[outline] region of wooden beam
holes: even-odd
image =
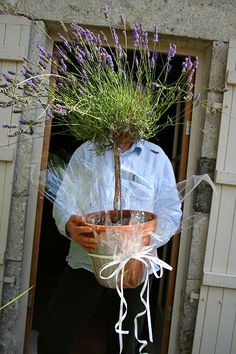
[[[204,272],[203,279],[203,285],[208,286],[220,287],[225,288],[236,289],[236,275],[219,273],[208,272]]]
[[[0,48],[0,58],[1,60],[12,61],[23,62],[24,60],[23,58],[25,54],[25,48],[23,47],[16,47],[18,48],[2,46]]]
[[[1,148],[0,151],[0,161],[9,162],[13,161],[14,155],[14,149],[12,148]]]
[[[222,184],[236,186],[236,173],[234,172],[227,171],[221,170],[216,170],[215,178],[215,182],[219,184]]]

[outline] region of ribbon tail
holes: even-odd
[[[129,331],[126,331],[122,330],[122,323],[125,318],[126,318],[127,312],[127,303],[124,297],[123,288],[124,271],[124,267],[123,266],[121,273],[120,285],[120,289],[119,290],[118,281],[118,277],[119,273],[117,273],[116,278],[116,288],[118,293],[120,297],[120,304],[119,319],[115,326],[115,330],[119,335],[119,340],[120,354],[122,353],[123,347],[123,339],[122,335],[125,334],[129,334]],[[125,306],[125,311],[123,311],[123,306]]]
[[[140,297],[141,301],[144,305],[145,306],[145,310],[137,314],[134,320],[134,327],[135,337],[137,340],[141,345],[139,349],[139,353],[142,353],[143,348],[145,348],[146,347],[148,343],[146,340],[142,340],[138,338],[138,318],[145,315],[147,313],[148,326],[149,332],[149,338],[152,343],[153,341],[152,329],[151,322],[150,308],[149,299],[149,275],[147,271],[145,281],[143,285],[142,289],[140,293]],[[147,293],[146,302],[143,296],[145,292],[146,289],[147,291]]]
[[[148,324],[149,338],[150,342],[154,343],[153,342],[153,336],[152,327],[151,318],[150,305],[150,301],[149,297],[150,289],[149,282],[148,280],[147,289],[147,295],[146,299],[147,309],[147,318]]]

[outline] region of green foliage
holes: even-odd
[[[102,32],[96,34],[73,22],[68,28],[62,24],[63,33],[60,37],[63,45],[58,45],[55,58],[43,48],[38,45],[40,60],[35,68],[28,62],[23,71],[25,79],[21,81],[15,80],[11,77],[15,73],[3,76],[8,83],[1,86],[0,91],[9,98],[8,102],[0,102],[0,106],[5,107],[11,105],[19,111],[26,112],[25,116],[18,125],[12,126],[6,125],[10,130],[10,136],[25,133],[32,134],[34,125],[42,124],[44,119],[53,119],[54,124],[63,124],[67,131],[79,140],[89,140],[94,143],[99,153],[103,153],[106,148],[116,146],[121,138],[128,135],[133,141],[151,138],[168,125],[175,123],[180,117],[162,119],[166,114],[169,108],[178,101],[185,99],[193,99],[192,86],[192,79],[198,64],[197,57],[193,63],[190,57],[186,58],[182,65],[182,72],[174,83],[169,84],[168,77],[171,67],[171,60],[176,54],[176,46],[172,43],[167,51],[166,62],[158,62],[158,35],[156,27],[153,36],[153,40],[149,40],[149,34],[143,30],[142,25],[135,26],[133,33],[133,41],[134,49],[131,54],[127,49],[127,39],[125,22],[122,17],[125,46],[121,46],[120,41],[115,29],[110,28],[113,40],[111,44]],[[44,112],[34,120],[30,115],[29,106],[34,108],[40,106]],[[25,90],[24,98],[17,93],[20,88]],[[45,105],[45,96],[49,96],[51,100]],[[52,73],[47,69],[50,64],[54,68]],[[48,84],[49,78],[54,82],[53,86]]]

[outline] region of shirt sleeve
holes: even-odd
[[[167,243],[170,239],[177,231],[179,227],[181,220],[182,213],[181,208],[181,204],[176,185],[176,181],[171,163],[167,156],[164,153],[163,157],[162,170],[160,174],[160,178],[158,191],[156,203],[155,208],[155,212],[157,216],[157,226],[154,234],[153,235],[153,239],[157,246],[160,247]]]

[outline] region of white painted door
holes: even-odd
[[[229,48],[226,79],[228,90],[224,95],[217,160],[215,181],[217,186],[218,196],[214,195],[213,197],[204,265],[203,278],[200,295],[192,354],[236,354],[236,40],[231,40]]]
[[[6,129],[2,129],[2,124],[13,124],[18,122],[19,118],[19,114],[14,114],[11,107],[2,109],[0,106],[0,301],[1,303],[3,283],[4,281],[8,281],[11,279],[4,278],[4,267],[5,253],[7,238],[10,208],[14,169],[14,165],[16,154],[17,142],[16,138],[8,139]],[[8,74],[8,70],[19,74],[20,69],[23,63],[23,57],[27,54],[29,38],[30,25],[28,20],[22,17],[4,15],[0,15],[0,74],[1,78],[0,85],[4,84],[2,73]],[[0,100],[2,94],[0,92]]]

